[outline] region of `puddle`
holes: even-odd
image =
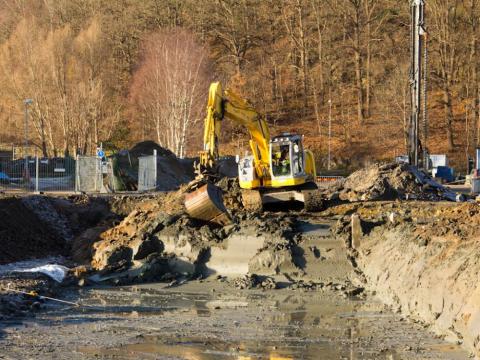
[[[81,357],[125,359],[193,359],[197,360],[236,359],[382,359],[390,360],[405,359],[464,359],[466,355],[458,346],[437,339],[417,325],[407,323],[391,313],[385,312],[381,304],[362,300],[347,300],[334,295],[320,292],[306,293],[289,291],[225,293],[214,294],[206,293],[182,293],[144,288],[133,291],[95,290],[90,299],[92,303],[102,298],[112,303],[135,301],[139,310],[135,317],[122,312],[116,314],[128,320],[115,320],[108,328],[115,327],[115,342],[111,339],[98,342],[94,345],[78,345],[75,350]],[[163,311],[155,316],[153,312],[143,311],[145,307],[154,307]]]
[[[183,339],[173,344],[163,344],[154,338],[146,338],[144,343],[126,345],[116,349],[104,349],[100,350],[92,348],[85,348],[81,349],[84,354],[95,356],[120,356],[124,357],[128,354],[127,358],[158,358],[158,354],[164,357],[173,357],[177,359],[199,360],[228,359],[237,359],[241,360],[258,359],[283,360],[290,360],[302,358],[314,358],[318,353],[318,348],[306,349],[303,345],[292,343],[287,345],[271,344],[267,344],[257,341],[250,341],[232,344],[219,341],[205,341],[201,339]],[[328,353],[326,349],[322,349],[322,358],[334,358],[335,352]]]
[[[297,230],[302,233],[308,235],[329,236],[330,232],[331,225],[324,222],[322,223],[315,223],[311,221],[298,221],[297,224]]]

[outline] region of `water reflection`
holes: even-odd
[[[383,313],[383,307],[376,303],[344,299],[334,294],[311,293],[284,291],[262,293],[246,291],[234,294],[191,294],[143,290],[135,293],[110,291],[90,297],[92,301],[101,298],[112,307],[112,303],[120,309],[126,304],[140,309],[138,323],[129,323],[129,327],[142,329],[142,319],[154,321],[147,309],[150,305],[170,320],[167,330],[162,330],[163,315],[158,316],[156,333],[145,335],[135,341],[116,347],[79,347],[77,351],[94,356],[118,357],[127,359],[169,357],[192,360],[239,359],[268,359],[273,360],[300,359],[379,359],[394,360],[402,358],[425,359],[401,352],[411,344],[412,334],[419,336],[407,323],[398,321],[393,314]],[[444,359],[461,359],[465,355],[457,348],[445,355],[441,352],[429,358]],[[422,344],[434,344],[439,342],[425,333],[421,333]]]

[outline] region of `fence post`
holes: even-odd
[[[39,193],[39,158],[37,154],[35,157],[35,177],[35,192],[38,193]]]
[[[154,180],[153,191],[156,191],[157,189],[157,175],[158,177],[157,170],[157,151],[155,148],[153,152],[154,168]]]

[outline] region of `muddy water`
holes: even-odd
[[[68,291],[60,296],[64,299],[81,302],[81,307],[62,306],[51,303],[33,319],[0,324],[0,359],[185,359],[191,360],[230,359],[427,359],[465,359],[469,356],[457,346],[437,338],[420,325],[408,321],[388,311],[370,295],[364,300],[342,297],[341,293],[330,290],[306,291],[300,289],[262,290],[237,290],[227,282],[219,282],[210,278],[204,282],[194,281],[178,287],[166,288],[164,283],[116,288],[81,289],[76,292]],[[298,224],[305,237],[302,250],[305,276],[325,281],[342,282],[351,270],[342,251],[342,245],[329,236],[329,223],[307,220]]]
[[[78,308],[50,306],[35,318],[19,323],[4,324],[0,341],[0,358],[71,359],[97,358],[132,359],[392,359],[465,359],[467,355],[458,348],[435,337],[418,325],[410,323],[384,310],[383,306],[376,302],[346,299],[330,291],[305,292],[300,290],[238,291],[226,284],[213,281],[205,283],[193,282],[178,288],[164,289],[159,285],[84,290],[78,294],[69,294],[68,299],[73,300],[80,298],[85,307]]]

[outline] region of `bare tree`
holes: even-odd
[[[441,87],[443,94],[443,104],[445,115],[445,125],[447,144],[449,150],[454,150],[454,140],[453,123],[454,119],[453,106],[453,93],[457,78],[459,68],[458,67],[460,59],[459,55],[459,43],[457,38],[460,34],[460,23],[459,0],[433,0],[429,3],[431,9],[433,25],[432,27],[432,37],[436,44],[435,48],[437,55],[434,59],[435,69],[434,74]]]
[[[154,125],[157,141],[163,146],[168,148],[181,157],[185,155],[187,147],[187,136],[189,132],[203,114],[210,77],[208,71],[205,48],[197,42],[194,35],[187,31],[178,29],[154,33],[145,39],[143,49],[143,60],[140,67],[134,75],[131,91],[132,101],[143,114]]]

